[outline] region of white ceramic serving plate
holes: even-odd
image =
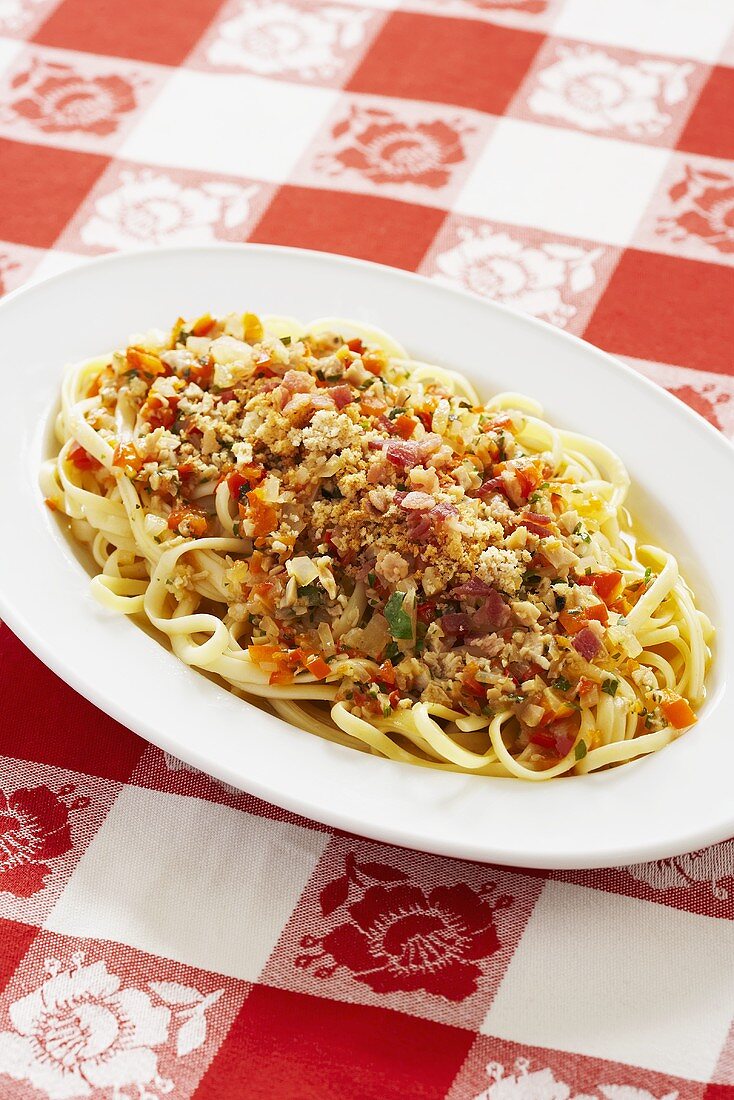
[[[734,724],[732,712],[734,609],[734,513],[729,499],[734,479],[734,448],[688,408],[623,365],[576,338],[477,298],[406,273],[343,258],[281,248],[247,245],[173,249],[109,256],[11,295],[0,304],[4,428],[0,434],[0,608],[9,625],[48,666],[92,702],[145,738],[208,773],[293,811],[366,836],[438,853],[521,866],[572,868],[611,865],[671,856],[734,835]],[[351,317],[382,326],[419,357],[462,370],[486,396],[498,390],[520,390],[540,400],[554,423],[596,436],[621,454],[633,479],[630,506],[660,543],[671,547],[718,631],[708,699],[696,727],[654,756],[601,774],[535,784],[427,770],[379,759],[320,740],[252,707],[180,662],[134,623],[100,608],[89,593],[89,576],[57,518],[44,506],[37,480],[65,363],[110,350],[136,331],[169,326],[176,317],[243,309],[294,315],[306,321],[326,314]]]

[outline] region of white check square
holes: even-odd
[[[216,74],[180,69],[175,72],[128,137],[119,153],[121,159],[283,182],[335,103],[338,92],[323,88],[267,80],[246,74]]]
[[[734,7],[729,0],[683,0],[566,0],[552,31],[555,35],[626,47],[642,52],[684,57],[711,62],[716,61],[725,45],[734,20]]]
[[[731,991],[734,980],[734,922],[714,919],[641,900],[564,883],[547,882],[480,1031],[487,1034],[525,1044],[557,1049],[593,1057],[625,1062],[669,1074],[704,1081],[709,1080],[725,1042],[731,1019]]]
[[[670,154],[668,150],[588,135],[504,117],[497,125],[455,203],[456,211],[506,223],[530,226],[552,232],[623,246],[630,240],[662,174]]]
[[[129,786],[124,788],[44,925],[51,931],[77,936],[111,940],[184,963],[243,980],[256,980],[328,841],[329,834],[267,819],[203,800]]]

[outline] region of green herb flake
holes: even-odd
[[[394,592],[390,597],[385,607],[384,613],[391,634],[394,639],[405,640],[411,640],[413,636],[411,620],[407,613],[403,610],[403,604],[406,594],[402,592]]]
[[[582,759],[587,755],[588,749],[586,742],[583,740],[579,740],[575,747],[575,757],[576,761],[580,761]]]
[[[619,685],[619,680],[612,678],[606,678],[601,687],[603,692],[613,697],[616,695]]]
[[[377,579],[375,572],[370,572],[367,578],[369,586],[374,588]]]
[[[290,346],[292,340],[291,336],[287,335],[289,336],[284,336],[281,338],[281,342],[286,346]]]
[[[652,575],[652,570],[649,566],[645,568],[644,579],[645,586],[649,585]]]
[[[298,586],[297,593],[298,598],[305,600],[308,606],[319,606],[322,602],[322,593],[319,587],[314,583],[304,586]]]
[[[562,691],[568,691],[570,688],[570,683],[566,678],[562,676],[553,681],[552,686],[556,689]]]

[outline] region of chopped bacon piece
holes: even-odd
[[[499,492],[509,499],[509,495],[506,483],[502,477],[496,476],[482,483],[475,492],[475,495],[483,499]]]
[[[491,585],[477,577],[473,577],[469,581],[462,585],[453,588],[450,592],[451,596],[459,599],[470,598],[487,598],[494,590]]]
[[[331,388],[329,392],[337,408],[341,409],[355,400],[354,396],[349,386],[345,384],[341,384]]]
[[[421,464],[441,447],[441,437],[434,433],[430,433],[419,441],[373,440],[369,444],[371,449],[384,449],[388,461],[399,469],[409,469]]]
[[[586,661],[592,661],[598,654],[602,647],[600,639],[597,636],[590,628],[584,627],[574,636],[573,646]]]

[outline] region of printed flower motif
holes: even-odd
[[[67,853],[73,847],[68,812],[88,805],[88,798],[79,798],[68,804],[62,798],[74,790],[73,786],[63,786],[56,795],[45,784],[37,787],[19,789],[9,794],[0,790],[0,892],[7,892],[19,897],[29,897],[43,889],[45,879],[51,870],[48,862]]]
[[[636,880],[645,883],[655,891],[678,889],[689,890],[703,884],[709,885],[716,900],[727,900],[731,893],[721,884],[723,880],[734,878],[734,839],[723,843],[676,857],[630,866],[626,870]]]
[[[556,1078],[550,1068],[531,1070],[531,1064],[526,1058],[517,1058],[512,1072],[506,1073],[504,1065],[492,1062],[486,1066],[486,1074],[492,1082],[487,1089],[475,1096],[473,1100],[570,1100],[600,1100],[596,1094],[574,1093],[572,1087]],[[647,1090],[625,1085],[600,1084],[596,1086],[598,1093],[607,1100],[658,1100],[655,1096]],[[660,1100],[677,1100],[678,1093],[674,1091],[663,1096]]]
[[[460,286],[513,308],[563,327],[575,316],[577,309],[565,299],[564,295],[580,293],[593,285],[596,278],[594,263],[602,254],[602,249],[588,249],[561,243],[548,243],[537,246],[525,245],[505,232],[495,231],[486,225],[475,228],[464,226],[458,230],[459,244],[436,257],[439,273],[435,276],[438,281]]]
[[[669,197],[676,206],[676,212],[670,216],[659,220],[658,232],[670,235],[672,239],[679,240],[689,237],[698,238],[723,253],[734,252],[734,177],[721,172],[698,169],[691,165],[686,165],[683,178],[668,191]]]
[[[453,126],[440,119],[412,124],[401,120],[391,112],[353,107],[348,117],[333,128],[331,137],[342,140],[338,152],[326,154],[325,163],[336,173],[350,168],[376,184],[411,183],[439,189],[449,181],[452,167],[466,158],[460,135],[469,130],[457,121]]]
[[[350,918],[320,938],[304,937],[301,946],[318,949],[318,953],[299,956],[295,965],[304,968],[319,960],[315,977],[329,978],[340,966],[350,971],[355,980],[369,986],[376,993],[423,990],[451,1001],[461,1001],[475,992],[482,972],[479,963],[501,948],[494,922],[495,912],[512,904],[512,898],[505,896],[490,900],[493,883],[476,890],[464,883],[437,887],[428,893],[407,881],[405,872],[379,863],[358,864],[350,854],[343,875],[329,883],[321,893],[322,910],[326,916],[346,902],[352,883],[364,888],[364,878],[375,880],[380,884],[367,886],[360,898],[346,908]],[[330,956],[334,963],[322,964]]]
[[[724,392],[716,392],[716,386],[711,383],[704,383],[698,389],[686,384],[674,387],[669,387],[669,392],[683,401],[711,423],[718,429],[724,431],[725,427],[720,418],[718,409],[731,404],[731,394]],[[734,874],[734,867],[733,865],[728,873]]]
[[[132,84],[118,74],[90,76],[79,73],[70,66],[34,60],[28,69],[18,74],[12,81],[12,88],[19,92],[18,97],[9,99],[7,111],[45,133],[64,133],[77,131],[104,136],[111,134],[118,128],[122,115],[135,109],[137,105]]]
[[[171,1012],[167,1006],[155,1007],[147,993],[138,989],[120,989],[120,978],[108,972],[104,960],[84,966],[82,954],[74,956],[69,967],[64,969],[57,960],[49,960],[47,978],[38,989],[10,1005],[9,1014],[14,1031],[0,1033],[0,1067],[13,1078],[26,1081],[55,1100],[92,1095],[93,1089],[116,1089],[134,1085],[142,1093],[144,1086],[155,1083],[165,1091],[171,1091],[158,1076],[157,1056],[154,1049],[167,1041]]]
[[[267,76],[293,71],[305,79],[328,78],[338,73],[343,66],[345,53],[358,45],[362,40],[369,13],[355,9],[315,5],[302,6],[290,3],[267,0],[243,0],[236,15],[222,23],[217,29],[218,36],[207,49],[207,60],[213,65],[239,68]]]
[[[96,1090],[111,1091],[115,1098],[131,1095],[147,1100],[172,1091],[175,1082],[159,1075],[158,1059],[163,1052],[181,1058],[202,1045],[207,1037],[206,1010],[221,998],[222,988],[205,996],[195,988],[169,981],[147,983],[152,995],[139,988],[122,988],[119,976],[109,972],[104,959],[84,966],[84,952],[75,953],[67,966],[57,959],[46,960],[46,977],[38,989],[10,1004],[9,1015],[13,1030],[0,1033],[0,1073],[27,1082],[53,1100],[65,1100],[92,1095]],[[170,1033],[172,1018],[185,1021],[178,1027],[174,1051]]]
[[[96,200],[93,214],[79,232],[85,244],[118,249],[148,244],[190,244],[207,243],[220,237],[232,237],[246,222],[250,213],[250,201],[258,190],[257,185],[243,186],[221,182],[208,182],[197,185],[182,184],[164,173],[158,173],[147,169],[139,171],[126,170],[121,173],[119,185],[112,191]]]
[[[663,110],[662,106],[672,106],[682,101],[688,93],[686,79],[693,70],[693,65],[663,61],[647,60],[625,63],[599,49],[580,45],[575,47],[559,46],[557,60],[537,74],[537,83],[528,99],[528,107],[534,114],[559,118],[588,131],[608,131],[618,129],[634,137],[656,137],[663,133],[672,121],[671,115]]]

